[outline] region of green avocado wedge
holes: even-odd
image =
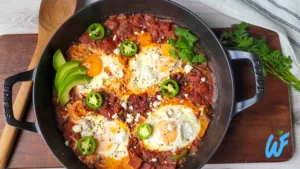
[[[66,63],[66,61],[60,49],[58,49],[55,53],[53,57],[53,66],[56,71],[58,71],[58,70],[62,65]]]
[[[59,89],[60,84],[61,84],[63,80],[64,82],[64,78],[66,78],[71,69],[72,69],[79,66],[80,62],[81,61],[79,61],[73,60],[75,61],[71,61],[67,62],[60,67],[57,72],[55,78],[55,85],[56,89]]]
[[[58,83],[58,87],[57,89],[59,93],[60,89],[61,91],[62,85],[64,82],[65,81],[69,81],[72,76],[77,75],[86,75],[88,69],[82,66],[79,66],[75,67],[67,71],[63,77],[62,76],[63,81],[63,83],[62,81],[59,85]]]
[[[87,75],[86,74],[88,70],[87,68],[82,66],[78,66],[78,67],[73,68],[69,71],[71,72],[65,77],[67,78],[64,78],[64,81],[68,81],[68,79],[74,75],[79,75],[79,74],[83,75]]]
[[[93,78],[86,76],[88,75],[76,74],[71,76],[61,84],[61,88],[58,94],[58,98],[59,98],[61,104],[64,105],[70,100],[70,94],[69,94],[71,89],[77,85],[84,84],[88,84],[91,80]]]

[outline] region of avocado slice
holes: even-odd
[[[88,84],[91,80],[92,78],[86,75],[78,74],[76,74],[71,76],[61,84],[61,89],[58,94],[58,98],[59,98],[61,104],[64,105],[70,100],[70,96],[69,94],[71,89],[77,85],[82,84]]]
[[[77,75],[86,75],[88,69],[82,66],[79,66],[75,67],[71,69],[64,74],[67,75],[62,77],[63,81],[69,81],[70,78],[72,78],[72,76]],[[58,87],[58,91],[62,90],[61,89],[61,85],[62,87],[63,82],[59,84]]]
[[[73,60],[75,61],[71,61],[67,62],[60,67],[57,72],[55,78],[55,86],[57,90],[59,86],[66,77],[70,72],[71,69],[76,67],[79,66],[80,62],[81,61],[79,61]]]
[[[64,64],[66,63],[66,61],[60,49],[58,49],[55,53],[53,57],[53,66],[56,71]]]
[[[68,74],[64,80],[65,81],[67,81],[71,76],[79,74],[86,75],[86,74],[88,70],[87,68],[82,66],[79,66],[71,69],[69,74]]]

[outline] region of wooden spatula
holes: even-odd
[[[50,38],[60,25],[69,17],[74,13],[76,5],[76,0],[42,0],[39,13],[39,28],[38,41],[36,49],[29,66],[28,69],[33,69],[37,64],[44,49]],[[3,130],[0,140],[0,147],[1,145],[0,154],[0,169],[4,169],[8,159],[16,137],[18,129],[13,127],[6,124]],[[14,113],[15,118],[18,120],[22,119],[27,102],[29,98],[31,92],[32,82],[23,82],[16,97],[13,107]]]

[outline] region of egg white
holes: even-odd
[[[121,57],[118,52],[115,52],[110,55],[106,55],[103,53],[97,53],[102,61],[103,63],[103,70],[99,75],[92,78],[91,82],[85,85],[77,85],[77,90],[79,94],[86,95],[91,91],[96,90],[103,89],[110,93],[115,94],[118,98],[122,100],[126,100],[132,94],[140,94],[144,92],[150,95],[152,95],[159,91],[161,85],[164,80],[169,79],[171,74],[180,72],[185,73],[185,69],[183,67],[183,61],[175,59],[171,56],[163,56],[162,46],[165,44],[151,44],[147,46],[140,47],[139,53],[134,56],[129,57],[128,65],[126,67],[122,61]],[[110,73],[106,73],[105,69],[108,69]]]
[[[148,88],[161,85],[163,81],[170,78],[170,73],[175,73],[180,71],[184,71],[182,67],[182,60],[177,60],[169,56],[163,56],[162,51],[162,45],[148,45],[150,46],[143,47],[139,53],[135,57],[130,60],[129,65],[129,69],[131,73],[130,81],[128,85],[129,90],[130,90],[134,93],[141,93],[147,90]]]
[[[196,118],[195,113],[193,109],[182,105],[165,105],[160,107],[150,114],[152,115],[143,122],[149,124],[153,127],[153,134],[147,140],[143,140],[143,144],[146,148],[151,150],[166,151],[171,151],[175,152],[178,148],[182,148],[191,144],[197,137],[200,131],[201,127],[200,120]],[[162,121],[166,121],[171,122],[177,126],[173,127],[177,129],[177,136],[175,140],[171,143],[165,142],[162,138],[160,131],[156,125]]]
[[[103,69],[101,73],[99,75],[92,78],[91,82],[85,85],[77,85],[77,89],[80,94],[82,94],[86,95],[93,90],[101,89],[102,88],[107,89],[112,92],[116,90],[120,87],[121,83],[121,82],[117,80],[124,77],[123,66],[120,62],[117,56],[112,55],[108,55],[102,54],[100,57],[103,63]],[[109,70],[109,72],[106,72],[105,69]]]
[[[77,124],[81,126],[81,133],[82,137],[87,136],[91,136],[95,139],[97,143],[96,152],[106,157],[112,158],[118,160],[128,156],[128,152],[127,148],[129,140],[129,134],[130,136],[129,130],[126,124],[117,119],[113,121],[109,121],[105,119],[106,118],[100,115],[94,115],[92,116],[86,116],[82,119],[77,122]]]

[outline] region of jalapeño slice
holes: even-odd
[[[170,158],[171,160],[175,160],[176,161],[181,159],[187,155],[188,150],[184,150],[181,154],[171,156]]]
[[[91,37],[95,40],[99,40],[103,39],[103,38],[105,35],[105,28],[99,23],[95,23],[91,24],[88,28],[88,32],[90,37]]]
[[[137,128],[137,134],[140,139],[145,140],[143,139],[148,139],[152,134],[153,130],[151,125],[150,124],[142,123],[144,124],[140,124]]]
[[[91,108],[95,109],[99,108],[102,104],[102,97],[100,93],[96,92],[91,92],[87,95],[86,100],[87,101],[85,101],[87,105]]]
[[[132,41],[128,40],[124,41],[123,41],[120,46],[120,51],[123,56],[132,56],[136,54],[138,50],[138,47],[136,43]]]
[[[161,90],[161,91],[163,95],[168,97],[170,98],[174,97],[178,94],[179,90],[179,88],[178,84],[175,80],[169,79],[167,80],[166,80],[162,83]]]
[[[96,147],[96,142],[93,138],[89,136],[85,136],[85,137],[80,138],[77,143],[77,147],[81,154],[85,155],[89,155],[93,153],[95,151]]]

